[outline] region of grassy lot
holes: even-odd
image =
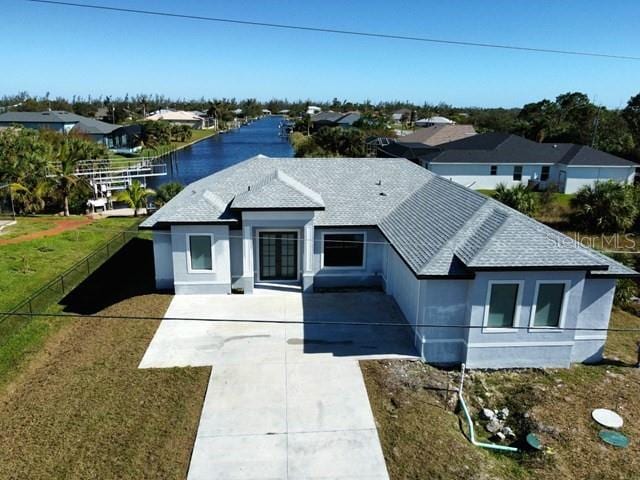
[[[55,236],[0,246],[0,311],[10,310],[17,304],[111,238],[124,229],[131,230],[136,228],[138,219],[116,218],[109,218],[96,221],[72,231],[68,231]],[[45,318],[36,318],[31,321],[24,317],[9,317],[0,324],[0,388],[10,382],[40,350],[49,337],[55,334],[64,322],[50,321]],[[38,218],[19,218],[17,225],[7,228],[8,235],[26,234],[38,229],[42,223],[47,224],[54,217],[42,217]],[[33,308],[37,312],[49,306],[42,303]],[[21,237],[13,236],[16,240]]]
[[[447,376],[453,387],[459,380],[459,375],[411,361],[370,361],[361,363],[388,467],[392,479],[550,479],[565,478],[588,479],[625,479],[640,478],[640,403],[640,370],[630,366],[635,358],[634,341],[637,335],[610,334],[606,349],[607,361],[597,366],[576,365],[569,369],[541,370],[473,371],[466,379],[466,399],[476,420],[481,406],[495,409],[507,406],[511,413],[508,423],[520,437],[530,431],[536,431],[549,449],[546,453],[507,454],[488,451],[471,445],[464,435],[466,425],[461,414],[454,412],[455,401],[451,393],[446,400]],[[590,417],[591,410],[598,407],[615,408],[627,421],[622,431],[631,438],[630,449],[620,450],[605,446],[597,437],[598,429]],[[612,326],[640,327],[640,318],[616,309],[612,318]],[[484,437],[484,429],[478,424],[475,431]]]
[[[50,280],[61,273],[83,257],[87,255],[108,239],[114,236],[121,230],[135,230],[139,219],[127,218],[107,218],[97,220],[76,230],[65,232],[60,235],[7,245],[0,245],[0,307],[2,311],[12,307]],[[51,228],[61,217],[26,217],[17,219],[17,224],[6,228],[0,238],[16,238],[22,235]]]
[[[209,368],[137,370],[137,366],[158,325],[158,321],[133,321],[93,319],[52,319],[48,322],[57,325],[43,346],[36,348],[29,364],[0,391],[0,479],[44,479],[55,478],[78,479],[177,479],[185,477],[209,374]],[[68,312],[93,312],[108,315],[163,316],[172,296],[153,293],[153,260],[150,240],[136,239],[122,250],[61,302],[60,308]]]

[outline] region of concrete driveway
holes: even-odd
[[[212,479],[388,479],[386,468],[358,359],[405,357],[415,355],[409,329],[393,300],[384,294],[373,292],[300,295],[292,292],[260,291],[255,295],[203,296],[175,296],[140,365],[140,368],[213,365],[188,475],[189,480]],[[369,325],[352,326],[316,324],[311,322],[361,322]],[[232,322],[239,320],[275,320],[283,323],[272,324]],[[370,324],[379,322],[394,322],[400,327],[377,327]],[[210,319],[232,320],[227,322],[217,322]]]

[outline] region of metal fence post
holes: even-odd
[[[86,260],[87,270],[87,275],[91,274],[90,273],[90,265],[88,256]]]
[[[107,259],[110,255],[109,248],[109,244],[107,241],[106,247],[107,255]]]
[[[65,292],[64,276],[62,274],[60,277],[61,288],[63,295]]]
[[[33,319],[33,313],[32,302],[30,298],[28,302],[30,317],[32,321]]]

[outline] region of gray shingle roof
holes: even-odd
[[[418,157],[423,161],[435,163],[467,163],[490,164],[535,164],[550,165],[558,163],[570,166],[634,166],[634,162],[582,145],[568,144],[538,143],[513,134],[494,132],[470,136],[466,138],[438,145],[428,152],[424,152]]]
[[[632,275],[636,273],[605,256],[578,244],[568,237],[479,193],[438,176],[404,159],[357,158],[272,158],[257,156],[191,184],[140,225],[144,228],[162,228],[174,223],[194,223],[239,222],[240,215],[235,209],[324,208],[315,212],[314,222],[317,227],[340,226],[377,226],[396,251],[417,276],[434,277],[471,274],[473,270],[495,269],[575,269],[591,271],[595,274]]]
[[[231,208],[240,210],[261,209],[308,209],[319,210],[324,208],[324,203],[320,195],[280,170],[276,170],[271,174],[266,176],[256,184],[249,186],[247,190],[237,195],[231,203]]]
[[[16,123],[21,124],[25,123],[56,124],[76,124],[73,128],[88,134],[108,134],[122,126],[104,122],[65,111],[45,111],[43,112],[8,112],[0,115],[0,123],[5,124],[9,124]]]
[[[554,148],[556,148],[562,156],[558,163],[570,166],[620,166],[627,167],[637,165],[636,163],[584,145],[568,144],[553,144]]]

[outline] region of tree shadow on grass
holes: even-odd
[[[151,240],[135,238],[130,241],[60,301],[64,312],[82,314],[95,314],[110,306],[130,298],[155,292],[154,275],[153,245]]]

